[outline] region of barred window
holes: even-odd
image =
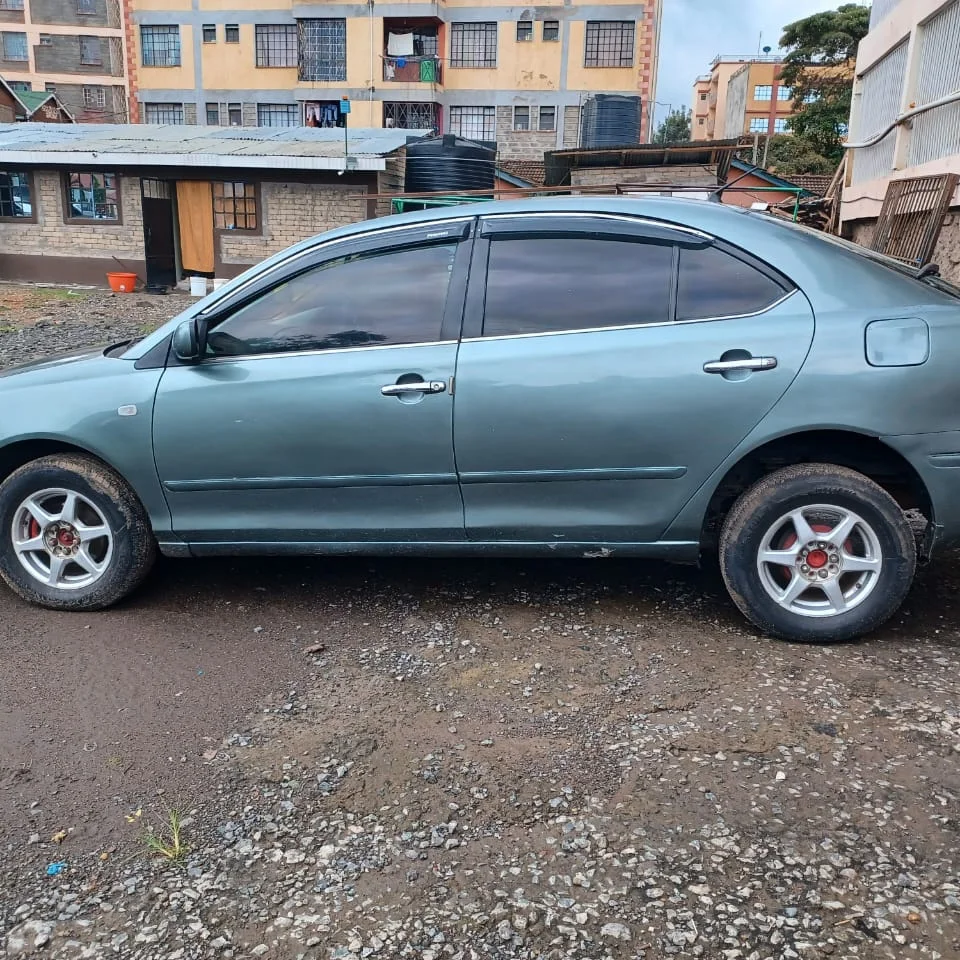
[[[80,50],[80,63],[88,65],[99,65],[103,63],[101,44],[101,39],[98,37],[90,37],[82,36],[78,38]]]
[[[252,183],[231,181],[233,182],[213,182],[213,193],[214,225],[217,229],[235,230],[255,230],[257,226],[256,195],[256,185]]]
[[[541,131],[554,131],[556,128],[556,106],[539,106],[539,124],[538,129]]]
[[[256,67],[297,67],[297,25],[277,24],[275,25],[257,25],[255,29]]]
[[[316,81],[346,81],[346,20],[342,18],[330,18],[328,19],[303,19],[298,21],[299,39],[299,67],[298,76],[299,80]]]
[[[16,92],[28,92],[32,91],[32,84],[28,81],[22,81],[8,80],[7,85]]]
[[[438,104],[429,102],[383,102],[383,118],[385,127],[420,130],[429,129],[437,130],[439,126],[438,113]]]
[[[118,221],[120,213],[118,179],[116,174],[99,172],[76,172],[66,174],[67,196],[69,208],[67,214],[67,220],[105,220]]]
[[[233,126],[243,126],[242,109],[242,103],[227,103],[227,111],[228,125]]]
[[[202,27],[202,37],[203,43],[215,43],[217,40],[217,28],[215,24],[204,24]]]
[[[27,38],[26,33],[8,32],[2,33],[2,45],[3,59],[9,61],[28,61],[28,55]]]
[[[774,121],[774,133],[788,133],[788,118],[776,118]]]
[[[771,100],[772,92],[772,85],[768,84],[763,85],[754,85],[754,95],[753,99],[756,101],[767,101]]]
[[[533,22],[529,20],[522,20],[517,22],[516,37],[517,41],[520,42],[531,41],[533,38]]]
[[[793,96],[792,87],[780,85],[777,90],[777,100],[782,102],[792,100]]]
[[[84,86],[82,90],[83,105],[86,109],[101,110],[105,109],[105,88],[98,86]]]
[[[78,15],[92,15],[96,14],[96,0],[76,0],[76,7]]]
[[[514,116],[513,129],[516,131],[530,131],[530,106],[514,106]]]
[[[542,39],[545,41],[559,41],[559,20],[544,20],[542,28]]]
[[[144,103],[144,110],[145,122],[157,124],[184,124],[184,112],[182,103]]]
[[[180,34],[178,25],[141,25],[141,37],[142,62],[144,66],[165,67],[179,66],[181,62]]]
[[[472,107],[452,106],[449,112],[449,132],[468,139],[477,140],[487,140],[491,141],[495,139],[495,108],[491,106]]]
[[[769,121],[767,117],[755,117],[750,119],[749,128],[749,132],[754,133],[768,133]]]
[[[586,25],[585,52],[585,67],[632,67],[634,62],[635,21],[588,21]]]
[[[276,104],[257,104],[257,116],[258,126],[265,127],[286,127],[299,126],[299,109],[298,105]]]
[[[225,24],[225,42],[230,43],[240,43],[239,24]]]
[[[24,10],[24,0],[0,0],[0,10]]]
[[[220,116],[219,103],[215,102],[207,102],[205,111],[206,119],[206,124],[215,126],[220,125]]]
[[[485,23],[452,23],[451,28],[451,53],[450,66],[457,68],[495,68],[497,64],[497,30],[498,26],[495,21]]]
[[[0,218],[32,219],[33,215],[30,177],[28,173],[21,171],[1,171],[0,176]]]

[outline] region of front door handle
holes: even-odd
[[[715,373],[722,374],[737,370],[752,371],[774,370],[778,364],[777,357],[749,357],[743,358],[710,361],[704,364],[702,369],[706,373]]]
[[[426,394],[433,394],[445,392],[447,385],[445,381],[421,381],[398,383],[382,386],[380,391],[383,396],[400,396],[419,393]]]

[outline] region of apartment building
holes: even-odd
[[[842,196],[841,221],[845,232],[864,243],[871,238],[890,182],[900,180],[960,173],[960,0],[875,0],[871,13],[870,30],[859,46],[850,129],[850,145],[847,178]],[[949,202],[934,260],[940,265],[943,275],[960,282],[960,185]]]
[[[650,120],[646,105],[655,99],[658,42],[662,0],[608,0],[543,7],[509,8],[487,0],[460,0],[321,3],[316,0],[174,0],[133,0],[134,68],[138,119],[143,122],[256,126],[335,126],[429,128],[474,139],[497,140],[503,157],[542,157],[544,150],[577,145],[580,109],[585,96],[597,92],[639,95],[643,100],[644,136]],[[349,100],[349,114],[345,119],[341,104]]]
[[[693,88],[692,140],[726,139],[755,133],[765,135],[788,132],[787,121],[793,113],[792,90],[780,82],[782,58],[771,55],[750,56],[718,55],[711,63],[711,72],[696,78]]]
[[[76,120],[98,122],[126,122],[128,95],[121,0],[0,0],[0,74],[15,92],[54,92]]]

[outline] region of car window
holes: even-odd
[[[781,285],[752,266],[715,247],[683,248],[680,253],[677,299],[677,320],[693,320],[739,316],[760,312],[782,298],[785,292]]]
[[[670,320],[670,289],[673,273],[673,248],[669,245],[582,236],[493,239],[490,243],[483,336],[538,333],[663,322]]]
[[[345,257],[326,262],[277,285],[215,326],[208,335],[207,352],[214,357],[436,341],[440,338],[445,302],[457,244],[436,245]]]

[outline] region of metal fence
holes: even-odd
[[[872,5],[869,26],[871,30],[890,14],[902,0],[874,0]]]
[[[900,111],[905,81],[908,49],[908,43],[904,41],[865,73],[860,79],[860,99],[855,121],[855,130],[851,132],[851,141],[856,142],[868,139],[882,130],[896,118]],[[857,183],[888,175],[893,167],[896,142],[896,131],[891,131],[886,137],[873,146],[857,149],[854,156],[852,182]]]

